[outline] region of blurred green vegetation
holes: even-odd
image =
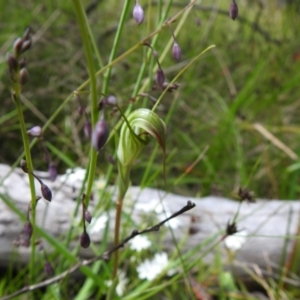
[[[180,85],[179,90],[166,94],[157,112],[167,123],[167,159],[166,166],[167,186],[164,185],[162,169],[163,157],[159,150],[152,161],[153,142],[147,147],[132,172],[132,183],[158,187],[183,194],[194,195],[218,194],[231,197],[239,186],[247,186],[256,193],[257,197],[291,199],[299,198],[300,152],[299,140],[300,128],[299,110],[300,106],[300,46],[297,33],[300,21],[296,3],[288,6],[279,7],[272,1],[266,1],[264,8],[256,1],[239,3],[239,18],[233,22],[228,16],[229,1],[203,1],[195,7],[177,36],[183,55],[181,63],[175,63],[169,52],[162,62],[162,67],[169,81],[194,57],[209,45],[215,44],[216,48],[205,55],[183,74],[177,81]],[[5,60],[6,53],[12,51],[11,45],[16,37],[21,35],[28,25],[33,29],[34,46],[27,54],[30,79],[24,90],[25,118],[28,128],[34,125],[43,125],[68,95],[87,79],[86,65],[80,36],[75,16],[70,1],[21,1],[9,0],[0,2],[0,97],[1,101],[0,122],[1,163],[13,164],[23,150],[16,112],[10,96],[10,81]],[[82,127],[85,119],[78,114],[79,103],[73,98],[45,132],[44,137],[61,174],[70,166],[86,166],[90,142],[84,138]],[[88,16],[104,65],[108,60],[121,8],[118,1],[97,1],[97,5],[89,11]],[[124,111],[130,102],[133,89],[146,49],[140,48],[113,67],[108,94],[115,94]],[[159,13],[156,4],[146,11],[146,22],[137,28],[130,14],[116,55],[120,55],[154,30]],[[114,143],[113,138],[99,157],[98,175],[107,172],[109,155],[114,155]],[[35,169],[48,170],[43,158],[42,148],[37,144],[32,150]],[[156,49],[160,55],[171,37],[170,29],[166,27],[159,35]],[[111,130],[121,116],[117,114],[108,113],[107,117]],[[176,13],[184,4],[180,1],[173,4],[169,16]],[[143,106],[152,107],[152,103],[143,99],[133,103],[135,107]],[[81,94],[82,102],[88,104],[88,94]],[[114,184],[117,174],[116,166],[110,181]],[[91,2],[84,1],[86,7],[90,7]],[[152,96],[159,97],[158,92],[152,92]],[[100,92],[102,78],[98,82]]]

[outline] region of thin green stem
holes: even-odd
[[[118,197],[116,207],[116,216],[115,220],[114,237],[114,245],[120,244],[119,243],[120,230],[121,220],[122,206],[124,197],[128,189],[130,181],[130,166],[124,166],[119,163],[118,164]],[[115,279],[117,275],[118,266],[119,262],[119,252],[118,250],[114,252],[114,260],[113,275],[113,279]]]
[[[13,92],[12,97],[17,109],[23,144],[26,161],[27,166],[32,173],[33,170],[33,166],[30,149],[29,140],[27,134],[23,112],[21,101],[21,86],[19,83],[19,70],[17,70],[15,76],[13,86]],[[29,182],[31,197],[31,221],[33,229],[31,240],[31,249],[30,264],[29,273],[30,281],[34,283],[35,277],[35,247],[36,225],[36,195],[35,191],[34,178],[32,174],[28,173]]]
[[[126,0],[124,4],[120,19],[119,18],[119,23],[112,48],[109,59],[109,65],[114,59],[117,51],[121,38],[122,33],[126,19],[129,9],[130,0]],[[104,75],[104,77],[102,89],[102,93],[105,94],[107,93],[110,78],[111,74],[112,66],[110,66]]]
[[[90,94],[91,110],[91,119],[92,127],[94,127],[97,121],[98,116],[97,97],[97,83],[96,79],[92,48],[90,35],[91,31],[89,31],[88,21],[86,17],[85,11],[80,0],[73,0],[73,4],[77,18],[81,33],[84,49],[88,67],[89,76],[89,80],[85,81],[90,84],[90,88],[91,96]],[[97,159],[97,152],[91,147],[89,158],[89,172],[86,191],[87,207],[89,202],[89,201],[95,174],[96,165]]]

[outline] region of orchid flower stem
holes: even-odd
[[[119,163],[118,164],[118,197],[116,205],[116,216],[115,220],[114,237],[114,244],[115,246],[119,244],[120,232],[121,219],[122,207],[124,198],[129,186],[130,180],[130,169],[132,169],[128,166],[124,166]],[[114,260],[113,275],[113,279],[115,279],[117,275],[117,273],[119,262],[119,254],[118,250],[114,252]]]

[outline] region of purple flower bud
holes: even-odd
[[[174,58],[177,62],[180,61],[182,52],[181,51],[181,50],[177,42],[174,42],[172,50],[172,54]]]
[[[21,52],[21,48],[23,43],[23,39],[19,37],[19,38],[16,39],[13,45],[14,53],[15,53],[15,57],[18,57],[19,56]]]
[[[153,57],[158,58],[158,52],[156,50],[152,50],[152,53]]]
[[[78,109],[77,107],[77,111],[80,116],[83,115],[85,110],[83,106],[82,105],[79,105]]]
[[[156,83],[159,84],[157,85],[161,87],[163,84],[165,80],[165,78],[164,73],[162,69],[158,69],[156,73]]]
[[[31,31],[32,31],[30,27],[27,27],[24,32],[23,35],[23,40],[28,40],[30,37]]]
[[[48,186],[43,183],[41,183],[41,191],[44,198],[46,200],[50,202],[52,198],[52,194],[51,190]]]
[[[90,238],[87,232],[84,231],[81,235],[80,238],[80,243],[83,248],[88,248],[90,245]]]
[[[86,137],[90,139],[92,134],[92,126],[90,121],[85,121],[84,126],[84,133]]]
[[[43,251],[44,250],[44,246],[42,242],[40,241],[38,244],[38,251]]]
[[[26,39],[22,44],[21,49],[21,53],[23,53],[27,51],[31,47],[32,43],[31,39],[29,38],[30,39]]]
[[[92,217],[89,211],[86,210],[85,213],[85,219],[90,225],[92,218]]]
[[[19,78],[19,82],[21,85],[25,85],[28,82],[29,76],[28,72],[26,68],[22,68],[20,71]]]
[[[27,134],[33,137],[40,137],[42,134],[42,128],[39,126],[36,126],[32,127],[29,131],[28,129]]]
[[[51,181],[54,182],[56,180],[57,176],[57,169],[55,164],[51,162],[49,164],[48,170],[49,176]]]
[[[22,233],[22,237],[27,240],[29,241],[32,235],[33,229],[32,224],[28,221],[26,222],[25,222]]]
[[[144,13],[143,9],[140,4],[139,4],[137,0],[133,10],[133,16],[137,24],[139,25],[143,22],[144,18]]]
[[[233,0],[230,6],[229,14],[232,19],[235,20],[238,16],[238,7],[235,1],[236,0]]]
[[[92,133],[92,144],[94,148],[96,151],[100,151],[103,146],[104,146],[108,138],[109,134],[108,127],[105,121],[106,120],[101,120],[97,122]]]
[[[108,96],[107,96],[105,101],[107,105],[114,106],[117,104],[117,100],[115,96],[111,95],[110,95]]]
[[[26,57],[24,57],[19,61],[19,65],[21,69],[26,67],[27,61]]]
[[[54,271],[49,261],[46,261],[44,265],[44,270],[48,277],[49,275],[49,277],[53,276],[54,272]]]
[[[13,72],[11,71],[16,71],[18,67],[18,62],[14,56],[10,54],[7,54],[6,58],[7,64],[9,68],[10,71]]]
[[[28,169],[26,160],[22,159],[20,163],[20,165],[24,173],[28,173],[30,171]]]

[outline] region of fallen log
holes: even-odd
[[[231,266],[232,270],[239,275],[245,274],[245,269],[239,265],[257,267],[262,271],[275,266],[279,267],[282,262],[282,254],[285,248],[287,254],[285,261],[291,256],[297,234],[300,209],[299,201],[258,200],[255,204],[242,203],[237,220],[237,226],[240,232],[220,243],[220,247],[224,261],[228,263],[229,253],[235,253],[235,259]],[[130,215],[137,229],[145,228],[181,209],[190,200],[197,205],[194,209],[168,222],[167,227],[172,228],[177,242],[184,240],[182,248],[182,253],[199,246],[198,257],[204,253],[208,246],[201,248],[201,244],[211,238],[215,241],[223,238],[228,222],[232,222],[239,206],[239,202],[215,196],[200,198],[185,197],[150,188],[130,187],[125,202],[125,209]],[[10,259],[13,251],[15,251],[14,241],[18,238],[24,223],[16,213],[7,204],[11,203],[26,215],[30,196],[27,174],[17,168],[13,170],[8,166],[0,164],[0,229],[0,267],[6,267],[11,263]],[[74,218],[73,213],[76,208],[76,202],[85,172],[77,170],[74,174],[59,175],[55,182],[51,182],[45,172],[35,173],[42,178],[43,182],[51,188],[53,195],[51,203],[41,199],[37,206],[37,224],[52,236],[61,239],[62,234],[67,232],[71,224],[79,224],[81,212],[79,208],[78,216]],[[101,243],[102,233],[108,221],[109,227],[113,228],[114,209],[97,216],[97,210],[93,210],[99,200],[96,192],[89,208],[94,220],[88,229],[92,241],[96,244]],[[158,233],[157,238],[167,251],[172,251],[176,248],[170,230],[166,230],[165,235],[160,239]],[[30,248],[18,247],[19,255],[15,257],[17,263],[26,264],[29,260]],[[204,262],[209,263],[214,259],[215,252],[211,251],[203,257]],[[90,251],[83,251],[80,254],[87,259],[93,255]],[[111,201],[115,200],[115,191],[111,188]],[[37,182],[36,189],[38,195],[40,188]]]

